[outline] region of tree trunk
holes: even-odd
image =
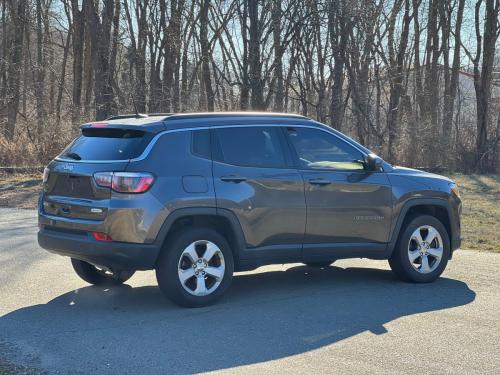
[[[83,79],[83,71],[85,31],[85,17],[84,10],[85,4],[83,5],[81,10],[79,9],[78,0],[71,0],[71,6],[73,21],[72,27],[73,49],[73,82],[71,115],[73,124],[77,124],[80,122]]]
[[[409,0],[405,0],[405,9],[403,19],[403,29],[401,33],[398,50],[394,51],[394,29],[399,10],[402,5],[402,1],[395,1],[388,23],[388,41],[390,68],[389,71],[391,81],[390,84],[390,95],[387,119],[388,141],[388,152],[389,160],[394,163],[398,163],[397,144],[396,139],[399,132],[400,101],[401,97],[404,92],[403,87],[403,78],[404,62],[409,35],[409,29],[411,20],[410,15],[410,9]]]
[[[66,74],[66,69],[67,63],[70,47],[70,43],[72,36],[73,29],[70,29],[66,36],[66,40],[64,48],[62,65],[61,70],[61,76],[59,84],[56,102],[56,122],[58,128],[61,120],[61,107],[64,88],[65,84]]]
[[[461,53],[461,30],[465,4],[465,0],[459,0],[454,33],[454,41],[453,60],[451,70],[449,73],[449,83],[445,87],[443,107],[442,139],[443,141],[443,150],[447,150],[444,157],[447,159],[447,164],[449,165],[451,161],[450,155],[452,154],[450,148],[452,144],[452,128],[456,96],[459,80]],[[448,22],[451,22],[451,11],[448,15]],[[445,65],[445,69],[448,70],[448,69]]]
[[[272,11],[273,40],[273,45],[275,57],[274,62],[275,66],[274,70],[275,82],[274,105],[274,110],[278,112],[282,112],[284,108],[284,87],[282,49],[281,40],[281,31],[282,1],[280,0],[273,0]]]
[[[211,53],[208,38],[208,11],[210,7],[210,0],[201,0],[200,17],[200,42],[202,65],[202,77],[206,99],[206,111],[213,112],[215,108],[214,99],[214,93],[212,88],[210,68],[210,55]]]
[[[240,99],[240,110],[247,110],[249,106],[250,92],[249,62],[248,51],[249,47],[248,32],[247,22],[248,18],[248,2],[243,0],[243,10],[240,19],[240,24],[242,35],[243,52],[242,55],[241,78]]]
[[[482,39],[480,33],[480,7],[483,0],[478,0],[476,4],[476,35],[478,52],[474,64],[474,83],[476,96],[477,124],[476,155],[476,170],[481,173],[491,171],[491,166],[490,162],[493,158],[490,154],[488,140],[488,136],[490,124],[490,105],[492,74],[494,65],[495,49],[495,44],[498,37],[498,32],[497,25],[500,9],[500,0],[485,0],[485,12],[484,34]],[[479,67],[479,60],[481,56],[481,48],[483,52],[481,68],[481,71]]]
[[[85,27],[84,34],[85,41],[84,44],[84,70],[83,74],[84,92],[84,113],[85,117],[90,117],[92,99],[94,90],[94,70],[96,49],[93,34],[95,33],[95,29],[91,21],[92,19],[91,11],[93,10],[90,3],[94,0],[84,0],[82,7],[84,12]]]
[[[109,86],[112,90],[116,86],[117,86],[115,82],[116,66],[118,50],[119,39],[120,25],[121,0],[115,0],[115,6],[113,19],[112,24],[113,28],[111,44],[110,61]],[[115,102],[113,100],[111,113],[117,113],[117,107]]]
[[[45,120],[45,77],[44,40],[42,22],[43,13],[42,0],[36,0],[36,46],[37,56],[34,76],[35,76],[34,88],[36,100],[37,124],[37,136],[41,137]]]
[[[112,114],[113,100],[113,91],[110,82],[110,53],[111,29],[114,11],[114,0],[104,0],[103,7],[100,18],[94,4],[91,0],[90,3],[90,22],[94,31],[92,34],[93,37],[92,44],[95,49],[94,70],[94,90],[95,100],[96,120],[102,120],[108,117]]]
[[[20,98],[20,71],[22,67],[22,54],[24,35],[24,29],[27,4],[27,0],[19,0],[17,3],[9,2],[11,19],[13,24],[14,36],[10,50],[8,71],[7,94],[7,124],[5,134],[7,139],[12,140],[14,137]]]
[[[253,110],[265,110],[262,79],[261,75],[262,63],[260,57],[260,40],[261,34],[258,8],[259,0],[248,0],[248,11],[250,24],[249,31],[249,64],[250,76],[251,98],[251,106]]]
[[[328,25],[333,58],[333,80],[330,117],[332,126],[336,129],[340,131],[342,130],[344,115],[344,101],[343,92],[344,80],[345,56],[348,37],[345,20],[341,13],[341,5],[336,0],[329,5]]]

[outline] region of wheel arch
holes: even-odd
[[[158,234],[156,241],[160,249],[157,259],[163,249],[163,245],[177,232],[189,226],[196,227],[207,227],[215,230],[227,239],[231,248],[236,265],[239,262],[240,254],[245,247],[245,239],[239,222],[235,215],[231,211],[223,209],[218,209],[214,207],[196,207],[194,208],[184,208],[178,209],[169,214],[165,220]]]
[[[450,246],[453,240],[451,222],[451,215],[450,208],[446,200],[437,198],[415,198],[406,202],[401,209],[391,236],[388,248],[389,252],[389,256],[391,256],[394,250],[402,228],[410,219],[416,215],[429,215],[437,218],[445,226],[450,242]]]

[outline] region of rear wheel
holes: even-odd
[[[419,283],[431,282],[437,279],[443,272],[450,256],[450,243],[448,234],[445,227],[437,218],[427,215],[423,215],[412,218],[402,230],[392,256],[389,261],[392,270],[398,277],[404,280]]]
[[[161,291],[173,302],[183,307],[202,307],[213,303],[226,291],[232,280],[234,266],[232,252],[225,238],[214,230],[206,228],[199,228],[180,232],[174,235],[168,242],[164,248],[157,263],[156,276]]]
[[[92,265],[90,263],[72,258],[71,261],[73,267],[78,276],[85,281],[91,284],[96,285],[119,285],[123,283],[132,277],[135,271],[111,271],[107,269]]]
[[[327,267],[334,263],[334,261],[313,261],[311,262],[304,262],[304,264],[310,267]]]

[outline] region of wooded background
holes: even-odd
[[[53,157],[77,134],[80,123],[107,118],[110,114],[170,112],[249,110],[296,112],[314,118],[346,133],[391,162],[416,167],[444,168],[448,170],[490,172],[498,171],[500,132],[500,58],[498,48],[500,29],[500,0],[334,0],[330,1],[286,0],[0,0],[0,165],[41,165]]]

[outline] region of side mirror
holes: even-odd
[[[382,169],[383,165],[383,161],[381,158],[374,154],[369,154],[366,158],[366,164],[367,170],[372,171],[379,171]]]

